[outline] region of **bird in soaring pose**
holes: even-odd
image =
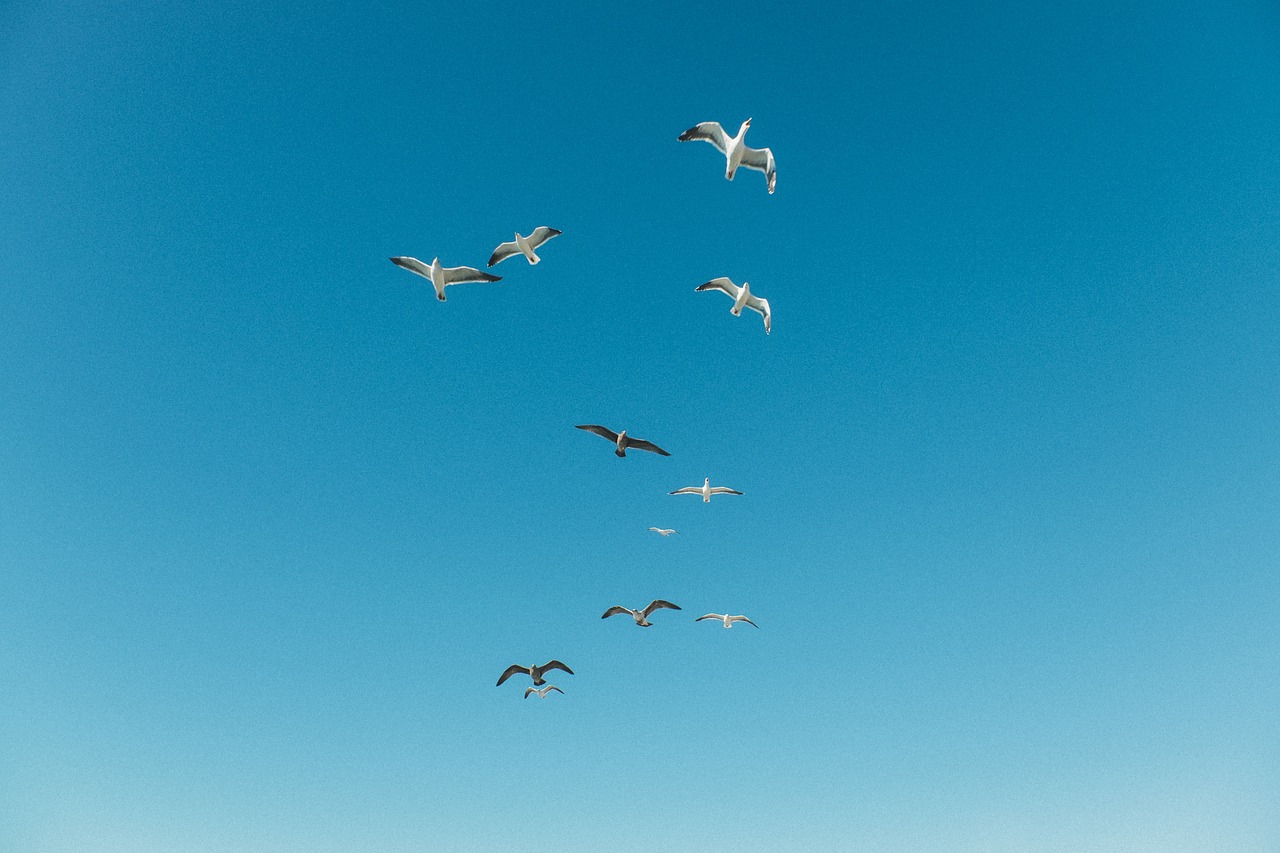
[[[626,456],[626,448],[633,448],[648,451],[664,456],[670,456],[671,454],[651,442],[630,437],[625,430],[617,434],[602,425],[577,425],[576,428],[596,434],[615,443],[615,455],[621,458]]]
[[[602,619],[625,613],[630,615],[635,620],[635,624],[640,627],[651,627],[652,623],[648,621],[648,616],[657,609],[665,609],[682,610],[679,606],[664,600],[655,600],[641,610],[634,610],[620,606],[614,606],[610,608],[602,615]]]
[[[501,277],[469,267],[444,268],[436,257],[429,265],[413,257],[402,256],[389,258],[393,263],[427,279],[433,286],[439,301],[446,301],[445,288],[450,285],[469,283],[479,283],[499,281]]]
[[[574,674],[570,668],[558,660],[552,660],[541,666],[530,666],[512,665],[505,670],[497,681],[498,687],[514,674],[523,673],[530,675],[535,686],[539,686],[547,682],[543,677],[545,672],[555,669],[563,670],[569,674]]]
[[[765,173],[767,180],[767,189],[770,194],[774,193],[776,180],[776,167],[773,155],[769,148],[756,149],[746,146],[743,139],[753,120],[749,117],[741,126],[736,136],[730,138],[718,122],[702,122],[680,134],[678,141],[692,141],[697,140],[709,142],[726,156],[726,179],[732,181],[737,169],[742,166]]]
[[[742,492],[726,487],[711,487],[709,483],[709,477],[704,479],[704,485],[701,487],[686,487],[670,492],[669,495],[690,494],[702,495],[703,502],[710,502],[711,495],[720,494],[725,494],[742,495]]]
[[[544,226],[540,226],[526,237],[517,232],[513,241],[501,243],[492,254],[488,262],[487,266],[491,267],[498,263],[517,254],[523,254],[531,265],[536,265],[541,260],[535,253],[536,249],[549,240],[563,233],[559,230]]]
[[[733,316],[740,316],[744,307],[748,308],[762,315],[767,335],[771,330],[771,313],[768,301],[751,293],[749,283],[744,281],[741,287],[736,286],[728,277],[718,277],[696,287],[695,292],[718,290],[727,294],[734,300],[734,304],[730,311]]]

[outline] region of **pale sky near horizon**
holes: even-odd
[[[741,4],[717,14],[681,5],[120,4],[16,1],[0,10],[0,847],[14,852],[642,850],[1274,851],[1280,848],[1280,381],[1280,12],[1270,3]],[[445,304],[389,255],[482,266],[495,245],[541,224],[563,229],[533,268],[517,257],[496,267],[501,283],[451,287]],[[734,129],[750,116],[748,143],[775,151],[777,193],[754,171],[726,182],[721,154],[675,137],[703,119]],[[773,332],[695,285],[719,275],[746,281],[773,305]],[[550,677],[566,694],[521,700],[527,677],[493,686],[504,667],[553,658],[576,670]],[[617,457],[580,422],[623,428],[672,452]],[[645,629],[600,613],[658,597],[680,604]],[[745,492],[711,502],[666,493],[707,478]],[[728,610],[756,620],[728,631],[694,617]]]

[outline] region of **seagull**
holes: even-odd
[[[700,621],[712,619],[721,620],[725,629],[731,628],[734,622],[746,622],[758,628],[759,626],[744,615],[734,615],[710,613],[700,617],[694,621]]]
[[[711,495],[718,494],[725,494],[742,495],[742,492],[726,487],[711,487],[709,483],[709,478],[705,478],[703,487],[687,487],[676,490],[669,493],[670,495],[689,494],[694,494],[701,495],[704,502],[710,502]]]
[[[776,180],[776,168],[773,154],[769,148],[756,149],[745,146],[744,137],[752,122],[749,117],[741,126],[736,137],[729,138],[719,122],[702,122],[680,134],[678,141],[688,141],[699,140],[711,143],[726,156],[726,179],[732,181],[738,167],[742,166],[765,173],[767,180],[767,187],[770,194],[774,193]]]
[[[551,239],[563,233],[559,230],[543,226],[539,226],[527,238],[516,231],[514,241],[501,243],[495,250],[489,260],[487,266],[491,267],[517,254],[523,254],[531,265],[536,265],[541,260],[534,252],[541,245]]]
[[[771,313],[768,301],[751,293],[749,283],[744,281],[741,287],[736,286],[728,277],[719,277],[702,284],[695,288],[695,292],[714,290],[720,290],[734,299],[734,304],[730,311],[733,316],[740,316],[744,306],[762,315],[767,335],[771,329]]]
[[[591,432],[616,443],[615,455],[619,457],[626,457],[626,448],[634,448],[651,452],[664,456],[672,455],[651,442],[630,437],[625,430],[619,433],[615,433],[604,426],[596,425],[577,425],[576,428]]]
[[[530,694],[535,694],[544,699],[547,697],[549,691],[553,690],[564,694],[564,691],[554,685],[549,684],[541,689],[537,689],[533,687],[527,687],[523,698],[527,699]]]
[[[562,670],[570,674],[574,674],[570,668],[558,660],[552,660],[541,666],[533,666],[527,667],[519,665],[512,665],[506,669],[497,681],[498,687],[510,677],[517,673],[525,673],[533,677],[533,685],[538,686],[546,683],[543,674],[547,671],[554,669]]]
[[[647,530],[659,533],[662,537],[668,537],[669,535],[679,533],[674,529],[663,529],[655,527],[651,527]]]
[[[664,609],[682,610],[679,606],[664,600],[654,600],[642,610],[633,610],[620,606],[614,606],[608,609],[601,617],[603,619],[624,613],[631,615],[638,627],[651,627],[652,623],[648,621],[648,616],[657,609]]]
[[[391,257],[390,260],[395,264],[427,279],[431,282],[440,301],[446,301],[445,286],[466,283],[491,282],[498,281],[500,277],[469,267],[442,268],[437,256],[429,265],[413,257]]]

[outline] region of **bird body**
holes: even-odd
[[[491,267],[498,263],[517,254],[523,254],[531,265],[536,265],[540,260],[535,251],[540,246],[549,240],[563,233],[559,230],[543,226],[539,226],[527,237],[515,232],[513,241],[504,242],[495,249],[488,262],[487,266]]]
[[[734,622],[746,622],[758,628],[759,626],[744,615],[733,615],[709,613],[694,620],[699,621],[714,619],[722,621],[725,629],[731,628]]]
[[[647,530],[658,533],[665,538],[673,534],[679,533],[674,529],[663,529],[655,527],[651,527]]]
[[[754,149],[745,145],[745,135],[753,120],[749,117],[741,126],[736,136],[730,138],[718,122],[702,122],[680,134],[678,141],[705,141],[711,143],[726,156],[726,179],[732,181],[738,168],[742,166],[765,173],[767,181],[767,189],[770,194],[774,193],[776,181],[776,166],[772,152],[768,148]]]
[[[535,665],[527,667],[520,665],[512,665],[505,670],[497,681],[497,686],[501,685],[511,676],[518,673],[524,673],[531,676],[536,687],[546,683],[543,677],[544,673],[553,669],[563,670],[569,674],[574,674],[570,668],[558,660],[552,660],[541,666]]]
[[[744,306],[762,315],[767,335],[771,330],[771,311],[768,301],[751,293],[749,283],[744,281],[740,288],[727,277],[720,277],[704,283],[695,288],[695,292],[718,290],[727,294],[734,300],[734,304],[730,311],[733,316],[740,316]]]
[[[701,495],[704,503],[709,503],[712,495],[719,494],[725,494],[742,495],[742,492],[726,487],[711,487],[709,483],[709,477],[704,479],[704,485],[701,487],[686,487],[670,492],[669,495],[690,494],[694,494]]]
[[[657,609],[664,609],[682,610],[679,606],[664,600],[655,600],[641,610],[634,610],[620,606],[612,606],[600,617],[604,619],[624,613],[631,615],[638,627],[651,627],[652,623],[648,621],[648,616]]]
[[[626,448],[634,448],[651,452],[664,456],[670,456],[671,454],[649,441],[633,438],[627,435],[626,430],[616,433],[604,426],[591,424],[592,425],[577,425],[576,428],[594,433],[615,443],[615,455],[621,458],[626,456]]]
[[[554,685],[548,685],[540,689],[533,687],[526,688],[523,698],[527,699],[530,694],[535,694],[544,699],[547,697],[549,691],[553,690],[564,694],[564,691]]]
[[[502,278],[470,267],[443,268],[437,256],[429,265],[413,257],[402,256],[389,258],[394,264],[425,278],[431,282],[439,301],[446,301],[445,287],[456,284],[491,282],[497,281]]]

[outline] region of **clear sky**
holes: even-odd
[[[1280,836],[1280,13],[1268,2],[741,4],[715,13],[679,4],[370,4],[8,2],[0,13],[0,850],[24,852],[640,850],[1277,851]],[[446,304],[388,255],[481,266],[497,243],[540,224],[563,229],[536,267],[507,260],[501,283],[452,287]],[[753,116],[748,142],[776,152],[777,194],[754,171],[725,182],[722,156],[676,135],[702,119],[736,126]],[[773,333],[695,285],[718,275],[747,281],[774,305]],[[493,686],[505,666],[555,657],[577,670],[551,678],[567,695],[521,700],[527,677]],[[673,452],[618,459],[578,422],[625,428]],[[657,597],[683,605],[644,630],[601,612]],[[709,477],[746,493],[711,502],[666,493]],[[727,631],[692,617],[726,609],[759,622]]]

